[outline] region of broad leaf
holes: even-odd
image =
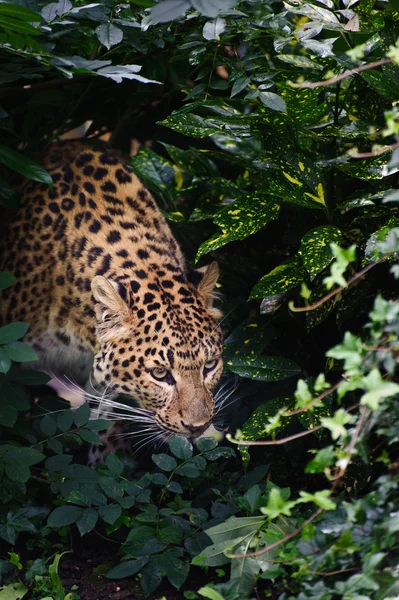
[[[301,369],[296,362],[286,358],[261,355],[256,356],[250,355],[246,356],[236,356],[229,360],[226,365],[227,369],[243,377],[254,379],[261,381],[279,381],[299,374]]]

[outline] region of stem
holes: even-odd
[[[357,273],[347,282],[346,286],[341,286],[334,290],[329,293],[314,304],[303,307],[294,307],[292,302],[289,305],[289,307],[292,312],[307,312],[318,308],[333,297],[345,289],[355,281],[361,277],[370,270],[378,264],[384,259],[380,257],[380,259],[368,265],[363,269]]]
[[[231,558],[242,558],[262,555],[263,554],[296,537],[303,529],[325,511],[320,507],[316,512],[311,515],[301,526],[280,540],[261,549],[261,550],[250,553],[244,554],[234,554],[228,556]]]
[[[278,440],[266,441],[251,441],[235,440],[230,433],[225,436],[230,442],[239,445],[251,446],[256,445],[281,445],[289,442],[298,438],[300,438],[313,433],[318,430],[323,428],[324,426],[320,425],[313,428]]]
[[[383,65],[392,63],[391,59],[381,59],[381,60],[366,64],[344,72],[343,74],[339,75],[327,80],[315,82],[306,82],[299,84],[292,82],[288,81],[290,86],[296,88],[306,88],[313,89],[317,87],[323,86],[327,86],[332,85],[349,77],[358,73],[368,70],[376,68]]]

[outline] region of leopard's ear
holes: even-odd
[[[218,294],[216,290],[216,284],[219,278],[220,273],[218,263],[214,260],[211,264],[196,270],[196,273],[200,274],[202,277],[198,284],[198,291],[205,303],[211,316],[215,319],[219,319],[222,315],[221,311],[213,306],[214,301],[218,298]]]
[[[94,308],[98,329],[103,338],[106,333],[116,334],[116,329],[124,328],[132,318],[132,314],[126,302],[126,290],[124,286],[102,276],[95,276],[91,283],[91,289],[96,303]]]

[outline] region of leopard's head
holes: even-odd
[[[107,397],[122,394],[129,397],[143,409],[143,421],[147,424],[152,423],[162,431],[196,438],[211,424],[215,411],[213,391],[222,374],[222,334],[219,325],[221,314],[213,305],[215,296],[214,290],[219,274],[217,263],[211,265],[197,271],[197,282],[190,282],[182,272],[161,276],[155,271],[143,272],[141,278],[118,282],[99,276],[94,277],[91,287],[96,304],[95,308],[98,349],[94,357],[93,372],[94,385]]]

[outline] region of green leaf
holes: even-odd
[[[16,341],[6,345],[3,349],[11,360],[15,362],[25,362],[38,360],[38,357],[35,351],[29,346],[23,342]]]
[[[185,437],[176,435],[170,440],[169,446],[171,451],[177,458],[185,460],[191,458],[193,454],[193,448],[191,443]]]
[[[17,409],[3,402],[0,405],[0,422],[2,426],[7,427],[14,427],[15,424],[18,418],[18,413]]]
[[[139,559],[125,561],[113,568],[108,571],[106,577],[110,579],[121,579],[132,576],[139,572],[142,568],[148,561],[148,557],[143,557]]]
[[[99,483],[104,492],[110,497],[117,499],[123,496],[123,489],[121,483],[111,477],[101,476],[99,479]]]
[[[232,241],[244,239],[249,236],[255,233],[269,222],[278,218],[280,207],[279,203],[266,194],[250,194],[219,211],[213,221],[221,228],[222,232],[217,233],[212,237],[201,245],[196,256],[196,261],[205,254],[223,246]]]
[[[318,451],[314,458],[306,465],[305,470],[306,473],[321,473],[327,468],[334,464],[335,456],[334,447],[330,445],[325,447]]]
[[[85,425],[86,428],[95,431],[103,431],[111,427],[114,423],[114,421],[112,421],[104,419],[90,419]]]
[[[167,454],[162,453],[160,454],[153,454],[152,457],[153,462],[161,469],[168,472],[173,470],[177,468],[177,463],[175,459]]]
[[[286,113],[287,111],[286,103],[282,97],[272,92],[266,92],[262,91],[259,93],[259,97],[263,104],[274,111],[278,111]]]
[[[82,536],[89,532],[93,530],[96,524],[98,519],[98,515],[97,511],[92,508],[83,509],[82,515],[76,523],[80,534]]]
[[[73,524],[78,522],[81,518],[84,512],[82,508],[68,505],[56,507],[54,510],[49,516],[46,524],[50,527],[61,527]]]
[[[288,358],[267,356],[262,355],[258,356],[249,355],[247,356],[236,356],[229,360],[226,365],[227,369],[243,377],[254,379],[261,381],[279,381],[296,375],[301,372],[301,368],[293,361]]]
[[[280,397],[274,398],[256,408],[249,419],[244,423],[242,430],[243,436],[245,440],[256,440],[260,438],[269,436],[270,432],[267,428],[273,417],[283,408],[291,408],[293,404],[293,398],[289,396]],[[283,431],[289,426],[292,421],[293,417],[285,417],[282,418],[278,428],[279,433]]]
[[[166,0],[160,2],[151,8],[150,12],[151,16],[151,22],[154,24],[167,22],[171,21],[175,19],[179,19],[183,18],[186,12],[190,7],[186,0]]]
[[[10,370],[11,366],[11,359],[3,348],[0,348],[0,373],[6,373]]]
[[[283,498],[279,488],[273,487],[270,491],[267,506],[260,509],[262,513],[267,515],[272,521],[281,515],[290,516],[292,508],[296,505],[296,501],[290,501]]]
[[[186,580],[189,572],[189,564],[181,559],[181,551],[175,548],[171,548],[162,554],[161,561],[163,567],[166,573],[166,575],[169,581],[176,589],[180,589]]]
[[[219,132],[219,129],[211,124],[207,124],[203,118],[194,114],[176,114],[172,113],[172,115],[158,123],[170,128],[182,134],[196,138],[206,138]]]
[[[88,402],[86,402],[80,406],[74,413],[74,419],[75,425],[79,428],[83,426],[88,422],[90,415],[90,408]]]
[[[103,445],[103,442],[97,433],[88,429],[79,429],[79,435],[81,439],[88,443],[98,445]]]
[[[10,324],[0,327],[0,344],[7,344],[16,341],[24,336],[29,326],[28,324],[21,322],[15,322]]]
[[[16,582],[18,583],[13,583],[6,586],[0,587],[0,600],[20,600],[28,593],[29,589],[21,582]]]
[[[63,432],[65,432],[69,430],[72,426],[73,422],[73,411],[68,409],[63,411],[58,415],[57,420],[57,425],[59,429]]]
[[[166,159],[160,156],[148,148],[141,147],[139,152],[130,160],[137,174],[148,186],[151,190],[158,194],[169,193],[173,195],[176,187],[178,186],[178,175],[180,172]]]
[[[107,455],[106,460],[106,465],[111,472],[116,475],[120,475],[123,471],[124,469],[124,465],[120,459],[114,454],[109,454]]]
[[[52,179],[48,172],[42,167],[30,159],[0,143],[0,163],[24,176],[24,177],[45,183],[50,186],[52,185]]]
[[[53,436],[56,432],[57,428],[57,424],[55,420],[55,419],[48,415],[45,415],[40,421],[40,428],[44,435],[49,438]]]
[[[284,293],[297,286],[305,279],[306,275],[300,256],[295,256],[293,259],[278,266],[267,274],[263,276],[253,288],[248,299],[261,298],[266,298]]]
[[[333,260],[334,256],[329,243],[334,242],[339,245],[342,240],[342,236],[341,232],[337,227],[330,225],[326,225],[315,228],[306,233],[301,242],[300,253],[302,257],[303,263],[309,275],[311,281]]]
[[[118,27],[109,21],[108,23],[104,23],[98,26],[95,31],[98,39],[108,50],[112,47],[122,42],[123,38],[123,31]]]
[[[376,411],[379,407],[381,400],[388,397],[394,396],[399,394],[399,384],[389,381],[385,381],[382,377],[380,372],[377,368],[373,368],[368,375],[363,377],[362,381],[368,391],[360,398],[360,403],[369,407],[372,411]]]
[[[108,506],[103,506],[98,509],[98,513],[101,518],[106,522],[112,525],[116,522],[117,519],[121,516],[122,512],[122,507],[119,505],[110,505]]]
[[[16,282],[16,277],[13,275],[9,273],[5,272],[0,272],[0,290],[3,290],[8,288]]]
[[[208,40],[220,40],[220,36],[225,29],[226,25],[226,20],[218,16],[214,21],[208,21],[204,26],[202,32],[204,38]]]
[[[5,468],[5,473],[12,481],[16,481],[20,483],[24,483],[28,481],[30,477],[30,470],[28,466],[21,462],[19,463],[6,463]]]
[[[199,589],[198,592],[201,596],[205,597],[211,600],[225,600],[224,596],[223,596],[218,592],[211,587],[207,585]]]

